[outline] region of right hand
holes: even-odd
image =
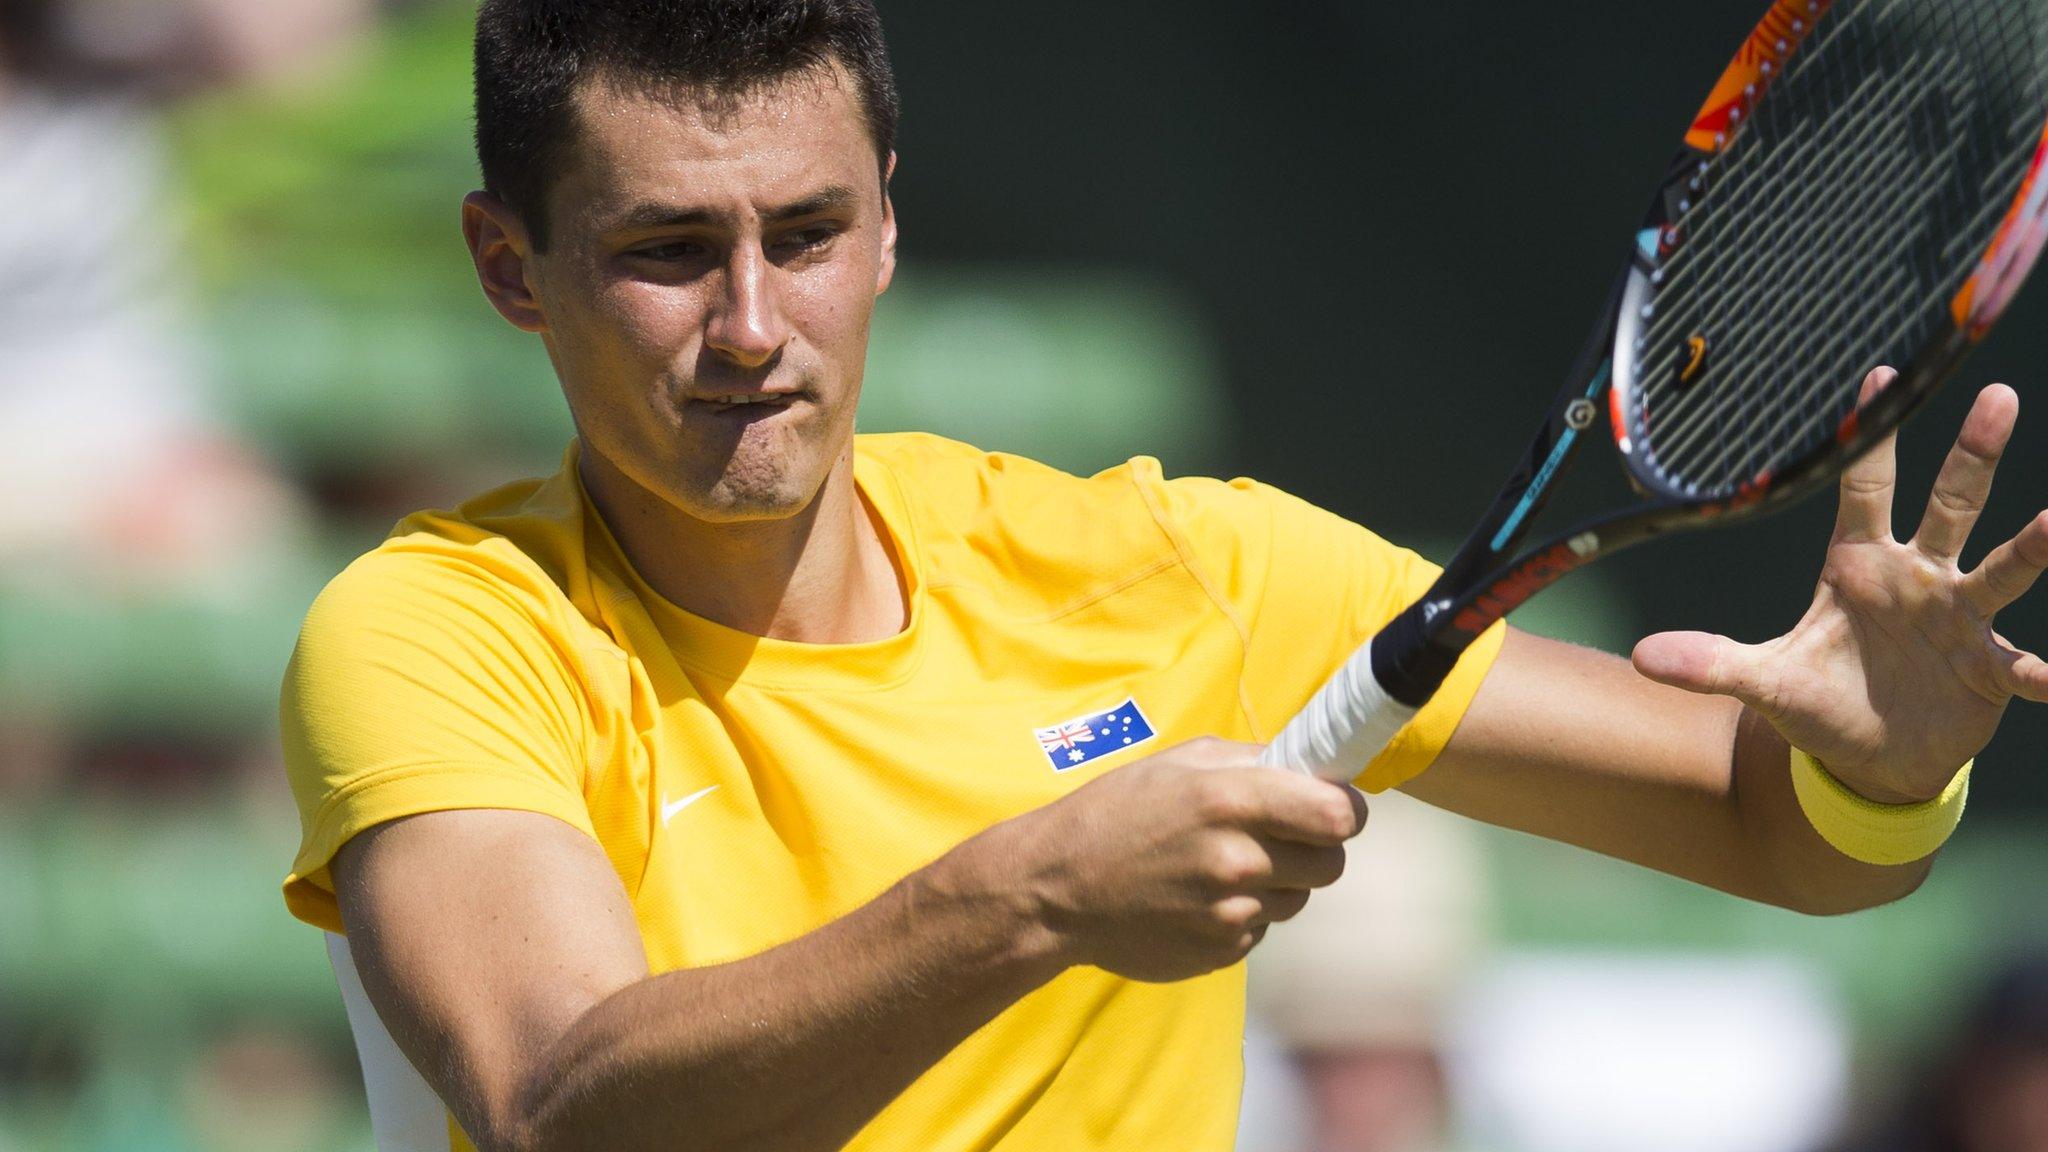
[[[1366,800],[1354,787],[1256,764],[1261,747],[1206,738],[1185,743],[1101,776],[1052,804],[997,827],[1016,839],[1009,847],[1065,962],[1093,965],[1138,981],[1170,981],[1191,977],[1241,961],[1274,922],[1288,920],[1304,906],[1311,890],[1333,883],[1344,871],[1344,842],[1362,830],[1366,820]]]

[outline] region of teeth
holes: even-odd
[[[741,405],[765,402],[778,398],[770,394],[764,394],[737,395],[720,398],[715,402],[732,405]]]

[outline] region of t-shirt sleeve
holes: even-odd
[[[359,559],[323,591],[308,614],[284,680],[280,711],[284,764],[303,825],[301,846],[283,888],[288,909],[301,920],[335,932],[343,931],[327,865],[349,838],[381,822],[425,812],[465,808],[517,809],[552,815],[595,836],[584,797],[589,729],[583,691],[554,629],[528,595],[488,569],[443,555],[380,551]]]
[[[1438,567],[1360,526],[1273,487],[1250,480],[1148,479],[1142,466],[1138,474],[1196,571],[1245,637],[1242,696],[1257,738],[1269,741],[1361,644],[1427,590],[1439,572]],[[1376,792],[1402,783],[1425,770],[1449,741],[1498,652],[1506,626],[1496,624],[1468,649],[1438,692],[1356,778],[1359,787]]]

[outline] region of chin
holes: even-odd
[[[805,467],[786,459],[752,462],[737,458],[728,461],[723,472],[697,487],[684,507],[697,519],[711,523],[731,523],[787,519],[802,512],[812,504],[825,478],[826,469]]]
[[[812,502],[812,495],[795,494],[779,488],[766,490],[739,488],[721,484],[704,494],[697,507],[688,509],[693,517],[707,523],[736,523],[769,521],[787,519],[804,511]]]
[[[674,438],[657,449],[659,460],[648,460],[649,467],[638,470],[670,505],[697,521],[714,524],[774,521],[797,516],[812,506],[834,469],[835,462],[850,449],[850,426],[844,438],[808,403],[798,412],[784,412],[739,431],[708,421],[682,420]]]

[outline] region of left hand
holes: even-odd
[[[1854,791],[1878,803],[1914,803],[1940,794],[1959,767],[1986,746],[2012,697],[2048,703],[2048,662],[2011,644],[1993,629],[1993,616],[2026,593],[2048,565],[2048,512],[2041,513],[1966,574],[1957,560],[1990,492],[1994,470],[2015,426],[2019,399],[2009,387],[1994,384],[1980,392],[1939,475],[1918,531],[1903,544],[1891,535],[1896,436],[1888,437],[1843,474],[1836,524],[1812,605],[1791,632],[1757,646],[1699,632],[1664,633],[1645,638],[1634,650],[1635,668],[1652,680],[1696,692],[1735,696]],[[1860,402],[1866,403],[1897,375],[1882,367],[1865,379]]]

